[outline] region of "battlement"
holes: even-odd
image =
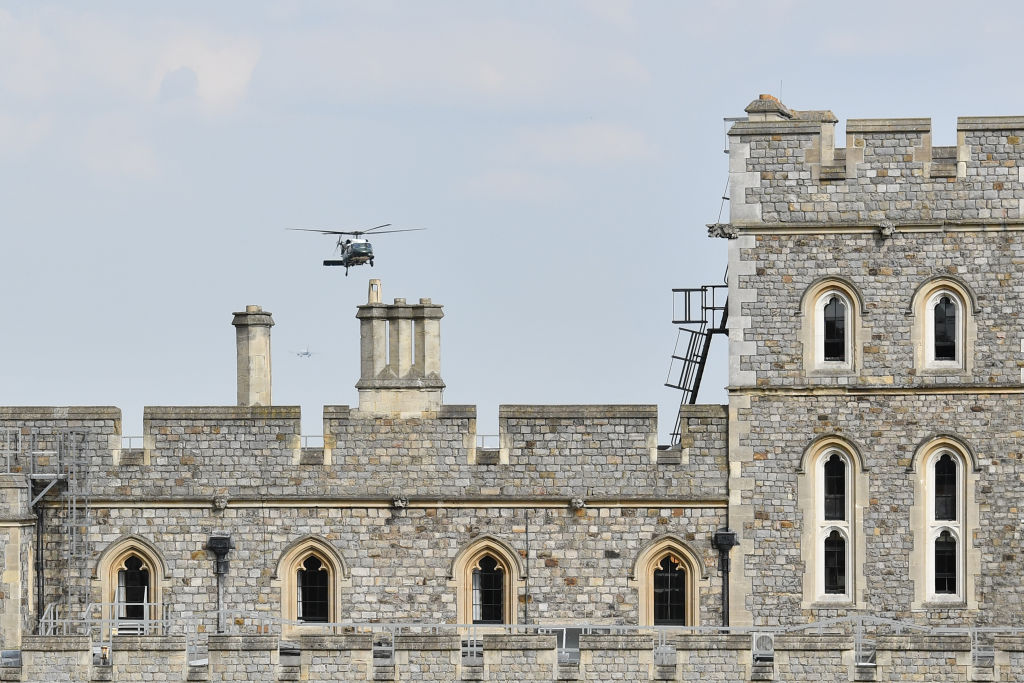
[[[748,120],[735,123],[729,131],[731,223],[739,227],[763,223],[817,223],[876,224],[880,222],[925,223],[956,221],[1024,221],[1024,116],[958,117],[956,146],[933,146],[930,118],[848,119],[845,147],[835,145],[835,126],[838,120],[830,111],[792,111],[770,96],[763,95],[748,107]]]
[[[688,434],[681,448],[660,451],[657,442],[657,410],[655,405],[501,405],[497,441],[486,449],[477,436],[475,406],[447,405],[411,418],[368,414],[346,406],[325,406],[323,414],[323,446],[304,447],[298,406],[153,406],[145,408],[142,441],[126,449],[121,434],[120,411],[115,408],[74,408],[8,407],[0,409],[0,429],[27,434],[57,434],[67,429],[81,432],[96,495],[107,499],[148,498],[210,501],[218,497],[247,500],[266,490],[291,498],[408,500],[413,505],[446,497],[488,499],[515,494],[563,503],[586,494],[595,499],[641,498],[669,493],[704,500],[724,499],[727,420],[722,406],[684,406],[682,423]],[[704,473],[703,485],[696,487],[690,473],[695,467]],[[25,472],[27,467],[12,453],[10,469]]]

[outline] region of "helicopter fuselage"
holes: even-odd
[[[324,266],[340,266],[345,267],[347,276],[347,271],[349,267],[361,265],[368,263],[372,266],[374,257],[371,243],[367,240],[361,239],[352,239],[348,240],[339,240],[337,247],[340,253],[340,259],[331,259],[322,261]]]

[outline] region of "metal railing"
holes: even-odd
[[[144,436],[140,435],[130,435],[124,436],[121,437],[121,446],[122,450],[136,450],[144,448]]]
[[[476,447],[479,449],[496,449],[500,448],[500,434],[477,434],[475,438],[476,440]]]
[[[303,435],[301,438],[301,444],[302,448],[324,448],[324,435]]]

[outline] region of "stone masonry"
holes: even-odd
[[[1024,212],[1024,117],[960,118],[955,147],[932,146],[929,119],[848,120],[845,147],[836,147],[836,118],[830,111],[796,111],[764,95],[730,131],[730,219],[709,232],[729,239],[729,404],[681,406],[678,441],[659,447],[657,411],[650,405],[504,405],[496,443],[478,441],[475,406],[444,405],[440,363],[441,306],[430,301],[384,303],[377,280],[357,314],[362,347],[358,404],[323,407],[323,444],[304,448],[300,409],[271,402],[270,312],[253,305],[236,314],[237,406],[147,406],[141,443],[123,444],[120,410],[114,407],[0,407],[0,680],[392,680],[589,681],[1024,680],[1024,540],[1019,511],[1024,509],[1024,331]],[[937,596],[932,591],[929,456],[931,443],[958,453],[957,589]],[[822,591],[820,452],[846,448],[845,593]],[[467,624],[467,558],[480,546],[504,558],[508,582],[501,625]],[[652,627],[652,559],[665,553],[686,567],[687,625]],[[832,286],[851,308],[846,363],[819,363],[820,327],[814,296]],[[932,290],[960,298],[956,362],[929,361],[925,299]],[[328,565],[329,617],[326,625],[296,618],[297,570],[309,547]],[[128,557],[146,557],[146,618],[131,617],[117,597]],[[735,532],[738,546],[718,545],[725,531]]]

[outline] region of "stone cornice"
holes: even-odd
[[[966,395],[974,394],[985,395],[1007,395],[1024,394],[1024,385],[1003,385],[999,386],[963,384],[949,384],[902,387],[883,385],[836,386],[820,386],[740,387],[734,386],[726,387],[730,394],[751,395],[823,396],[858,395]]]
[[[833,222],[784,222],[770,223],[736,222],[730,226],[740,234],[842,234],[872,232],[878,232],[884,227],[881,221],[874,222],[854,221],[848,222],[837,221]],[[1024,230],[1024,219],[978,219],[972,220],[916,221],[897,223],[892,226],[894,236],[904,233],[957,232],[1007,232]]]

